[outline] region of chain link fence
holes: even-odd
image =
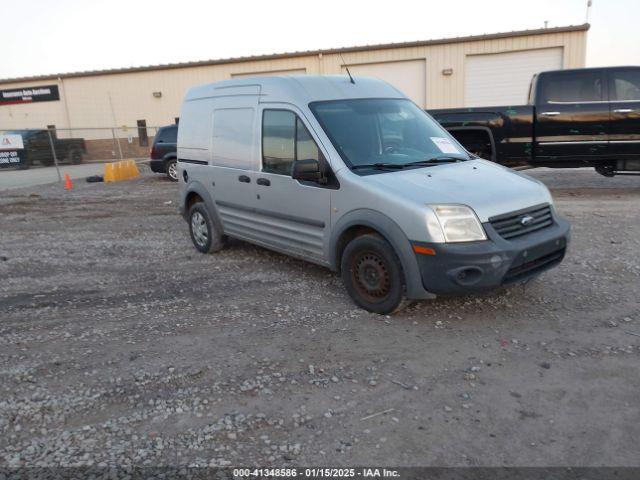
[[[134,127],[123,126],[106,128],[79,128],[65,129],[57,128],[35,129],[4,129],[0,127],[0,167],[11,167],[19,169],[26,169],[38,166],[107,162],[119,160],[148,158],[155,135],[160,127]]]

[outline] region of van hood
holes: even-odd
[[[388,191],[411,202],[422,204],[463,204],[473,208],[482,224],[494,216],[519,210],[545,203],[552,204],[552,197],[544,184],[528,176],[488,161],[478,159],[458,163],[440,164],[430,167],[418,168],[366,176],[361,179],[375,188]]]

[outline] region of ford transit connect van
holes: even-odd
[[[188,223],[193,244],[202,253],[219,251],[230,236],[325,266],[341,273],[346,289],[356,304],[370,311],[385,314],[398,309],[404,299],[428,299],[443,294],[461,294],[484,291],[528,280],[563,261],[569,238],[569,224],[556,213],[549,191],[538,181],[488,161],[473,157],[442,127],[395,88],[380,80],[337,76],[304,76],[237,79],[190,88],[183,103],[178,138],[179,207]]]

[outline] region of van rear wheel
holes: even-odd
[[[357,305],[371,312],[381,314],[388,314],[398,310],[402,307],[405,287],[405,282],[399,259],[390,244],[383,238],[376,234],[367,234],[354,238],[346,247],[341,258],[341,273],[346,290]]]
[[[191,239],[196,249],[203,253],[213,253],[221,250],[225,244],[225,238],[212,220],[210,215],[203,203],[199,202],[191,206],[189,213],[189,226]]]

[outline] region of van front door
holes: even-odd
[[[330,229],[330,219],[331,187],[320,183],[302,182],[292,179],[291,174],[293,162],[300,159],[315,159],[328,168],[325,158],[316,141],[297,113],[288,108],[263,108],[262,113],[261,146],[262,165],[256,179],[256,206],[254,218],[254,226],[260,239],[275,249],[321,263],[328,263],[328,233]]]

